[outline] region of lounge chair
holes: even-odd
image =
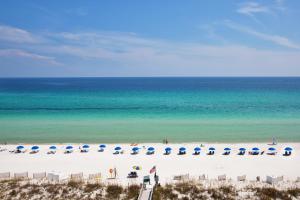
[[[237,154],[240,155],[245,155],[245,151],[241,151]]]
[[[199,176],[199,180],[206,180],[206,177],[204,173],[203,175],[201,175]]]
[[[243,176],[237,176],[237,181],[245,181],[246,179],[246,175],[241,175]]]
[[[286,152],[282,155],[285,156],[290,156],[291,155],[291,151],[284,151]]]
[[[16,173],[14,174],[14,178],[19,179],[28,179],[28,172],[24,172],[22,173]]]
[[[71,177],[70,177],[72,181],[80,182],[83,181],[83,173],[81,172],[82,173],[72,174],[71,173]]]
[[[10,177],[10,172],[2,172],[4,173],[0,173],[0,180],[9,179]]]
[[[225,174],[223,175],[219,175],[218,177],[218,181],[225,181],[226,179],[226,175]]]
[[[253,151],[248,153],[251,155],[259,155],[259,152],[257,151]]]
[[[47,176],[47,180],[53,182],[59,182],[60,178],[59,180],[59,175],[52,173],[48,173]]]
[[[43,173],[33,173],[33,179],[40,180],[42,180],[46,178],[46,172],[41,172]]]
[[[99,183],[101,180],[101,173],[97,173],[93,174],[89,174],[88,179],[89,183],[91,180],[91,182],[95,182]]]
[[[154,151],[146,151],[148,152],[145,154],[150,155],[154,154]]]

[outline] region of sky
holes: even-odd
[[[126,1],[108,0],[99,1],[61,0],[42,1],[38,0],[2,0],[0,4],[0,77],[110,77],[161,76],[300,76],[300,0],[250,0],[190,0],[186,1],[178,0],[130,0]]]

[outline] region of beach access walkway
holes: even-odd
[[[146,185],[146,186],[141,188],[140,193],[138,199],[139,200],[152,200],[153,190],[153,186],[151,185]]]

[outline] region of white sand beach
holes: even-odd
[[[214,179],[221,175],[225,174],[229,178],[236,180],[237,176],[246,175],[247,180],[255,180],[258,175],[264,181],[267,175],[274,176],[284,176],[284,180],[296,180],[300,175],[300,143],[282,143],[272,146],[262,143],[232,144],[205,144],[201,149],[200,155],[193,155],[194,147],[201,145],[198,143],[188,143],[186,144],[171,144],[167,145],[161,144],[139,144],[138,146],[142,148],[138,155],[131,155],[132,146],[129,144],[119,144],[124,150],[124,154],[113,155],[114,149],[117,145],[113,144],[108,144],[104,152],[98,152],[98,144],[90,145],[90,150],[86,153],[81,153],[79,149],[80,144],[72,144],[74,147],[74,153],[64,154],[64,149],[67,144],[57,144],[58,149],[55,154],[47,154],[50,145],[41,144],[39,153],[33,154],[29,154],[32,144],[23,144],[28,150],[24,153],[14,153],[8,152],[15,149],[17,145],[1,145],[1,149],[7,149],[0,152],[0,172],[12,172],[10,173],[28,172],[31,177],[32,173],[43,172],[53,172],[59,174],[61,178],[66,178],[72,173],[77,173],[82,172],[86,176],[91,173],[101,173],[102,181],[107,181],[110,175],[108,170],[112,168],[117,168],[117,179],[113,182],[121,184],[127,184],[132,182],[141,183],[144,175],[149,175],[149,170],[155,165],[161,184],[172,182],[173,176],[178,175],[187,174],[191,177],[197,177],[204,174],[210,179]],[[127,174],[133,170],[133,166],[140,166],[141,169],[137,171],[139,177],[134,180],[127,178]],[[257,147],[266,152],[262,155],[249,155],[248,152],[252,147]],[[283,156],[284,148],[289,146],[293,148],[292,156]],[[275,147],[278,152],[276,155],[266,155],[268,147]],[[147,148],[151,146],[155,147],[155,154],[146,156]],[[183,146],[187,149],[186,155],[178,155],[178,149]],[[245,156],[237,155],[241,146],[247,148]],[[207,155],[208,147],[215,147],[216,151],[214,155]],[[230,155],[222,155],[225,147],[230,147],[232,150]],[[173,149],[170,155],[164,155],[165,149],[168,146]]]

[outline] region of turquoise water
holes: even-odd
[[[91,143],[106,142],[161,142],[165,137],[172,142],[253,142],[270,141],[273,136],[280,141],[300,142],[300,78],[59,78],[44,78],[42,79],[0,79],[0,142],[15,143],[19,142],[38,143],[61,142],[87,142]]]

